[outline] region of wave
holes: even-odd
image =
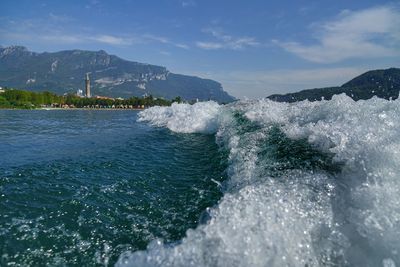
[[[199,102],[193,105],[173,103],[170,107],[158,107],[158,106],[147,109],[139,113],[139,121],[148,121],[155,126],[166,127],[175,132],[184,133],[215,133],[218,129],[219,124],[218,117],[221,107],[216,102],[210,101],[208,102]]]
[[[181,242],[167,245],[160,240],[153,241],[145,251],[127,252],[121,255],[116,266],[395,266],[400,264],[400,119],[400,100],[390,101],[376,98],[356,102],[344,95],[338,95],[328,101],[288,103],[278,103],[265,99],[249,101],[240,101],[223,107],[214,102],[197,103],[193,105],[175,104],[170,107],[154,107],[141,112],[138,119],[160,127],[167,127],[173,132],[215,134],[217,143],[229,153],[228,179],[222,186],[224,195],[217,205],[206,210],[208,220],[194,229],[189,229]]]

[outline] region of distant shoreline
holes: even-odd
[[[53,110],[66,110],[70,111],[75,110],[95,110],[114,111],[124,111],[128,110],[135,111],[141,111],[145,109],[139,108],[125,108],[127,109],[121,108],[36,108],[32,109],[14,108],[0,108],[0,110],[44,110],[48,111]]]
[[[39,110],[106,110],[110,111],[119,110],[127,110],[140,111],[145,109],[143,108],[36,108]]]

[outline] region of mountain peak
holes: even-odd
[[[79,89],[84,89],[83,77],[87,73],[91,73],[91,86],[95,94],[104,96],[128,98],[134,96],[152,95],[156,97],[163,97],[169,99],[179,96],[187,100],[206,100],[210,99],[220,102],[230,102],[235,99],[225,92],[220,84],[214,81],[200,78],[170,73],[165,67],[129,61],[107,53],[103,50],[96,51],[76,50],[70,50],[55,52],[34,53],[21,46],[12,46],[0,50],[0,86],[4,86],[37,91],[47,90],[59,94],[74,93]]]
[[[27,51],[28,50],[25,46],[17,45],[10,45],[12,46],[4,47],[5,49],[16,50],[23,50]]]
[[[368,71],[354,78],[348,82],[342,85],[341,87],[352,87],[379,86],[386,84],[390,86],[395,85],[400,86],[400,68],[396,68],[392,67],[393,68],[374,70]]]
[[[341,86],[325,88],[320,88],[303,90],[298,92],[281,95],[278,94],[269,96],[268,98],[279,102],[294,102],[306,100],[314,101],[323,99],[330,100],[334,94],[335,95],[344,93],[355,100],[368,99],[374,96],[386,99],[396,99],[399,97],[400,87],[400,68],[391,68],[387,69],[372,70],[364,73],[354,78]]]
[[[13,46],[4,47],[0,47],[0,57],[4,57],[10,55],[18,55],[28,53],[32,53],[25,47],[24,46],[12,45]]]
[[[108,53],[104,50],[100,50],[96,53],[101,54],[108,55]]]

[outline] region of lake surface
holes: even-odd
[[[161,238],[167,242],[174,242],[183,237],[186,230],[197,225],[202,212],[208,207],[214,205],[222,195],[215,181],[224,180],[224,165],[213,136],[196,134],[188,136],[137,122],[137,112],[133,111],[35,110],[31,111],[15,110],[0,110],[0,265],[59,266],[75,266],[112,265],[123,251],[144,249],[151,240]]]
[[[1,266],[175,266],[244,266],[333,266],[392,267],[400,264],[400,99],[393,101],[375,98],[356,102],[343,94],[329,101],[278,103],[265,99],[240,101],[227,105],[220,105],[212,101],[150,108],[143,111],[84,111],[80,110],[58,111],[0,111],[0,240]]]

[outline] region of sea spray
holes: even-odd
[[[152,108],[140,114],[141,120],[182,133],[216,133],[216,142],[229,152],[228,180],[225,184],[223,197],[216,207],[209,209],[210,220],[193,230],[189,230],[179,244],[165,244],[159,240],[151,243],[146,251],[126,252],[120,256],[118,266],[355,266],[394,266],[400,264],[400,172],[400,102],[373,98],[369,100],[356,102],[343,94],[329,101],[288,103],[279,103],[268,100],[241,101],[230,105],[217,107],[213,102],[198,103],[190,107],[186,105],[175,105],[170,108]],[[295,155],[279,156],[282,151],[289,155],[291,146],[306,155],[299,160]],[[286,137],[271,141],[271,133],[278,128]]]
[[[142,111],[139,115],[139,121],[150,121],[153,125],[160,126],[164,126],[175,132],[186,133],[215,133],[218,129],[219,124],[218,117],[221,106],[215,102],[211,101],[209,102],[200,102],[193,105],[173,103],[170,107],[155,107]]]

